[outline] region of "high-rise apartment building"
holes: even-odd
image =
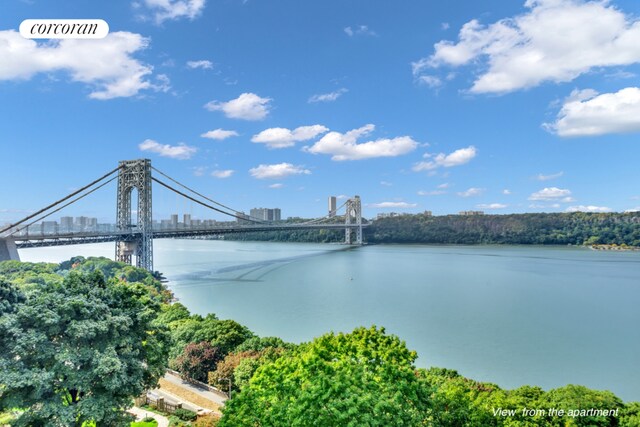
[[[328,201],[328,213],[329,217],[335,217],[336,215],[337,204],[337,200],[335,196],[329,196]]]
[[[74,220],[73,222],[73,217],[70,216],[60,217],[60,228],[59,228],[61,232],[69,232],[73,231],[73,226]]]
[[[41,226],[42,230],[41,230],[43,234],[51,234],[58,233],[58,223],[55,221],[42,221]]]
[[[278,208],[269,209],[271,208],[254,208],[250,210],[250,218],[265,221],[281,221],[281,210]]]

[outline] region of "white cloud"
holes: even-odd
[[[228,138],[231,137],[240,135],[235,131],[231,130],[224,130],[220,128],[217,129],[213,130],[212,130],[202,134],[200,136],[204,138],[219,140],[223,140]]]
[[[2,61],[0,68],[0,80],[27,80],[39,73],[49,73],[63,70],[70,74],[71,80],[87,84],[93,89],[88,96],[93,99],[105,100],[120,97],[128,97],[136,95],[142,90],[149,89],[164,92],[168,81],[165,75],[159,85],[154,85],[149,79],[153,68],[133,58],[133,54],[146,48],[150,40],[138,34],[126,32],[112,32],[102,39],[85,40],[81,39],[67,39],[39,44],[33,40],[23,38],[16,30],[0,31],[0,57]]]
[[[414,165],[413,170],[415,171],[432,170],[441,167],[451,167],[465,164],[472,160],[477,154],[477,150],[473,145],[466,148],[459,149],[449,154],[440,153],[436,155],[426,154],[425,157],[432,159],[425,162],[420,162]]]
[[[237,98],[226,102],[212,101],[204,105],[208,111],[221,111],[229,118],[233,118],[254,121],[263,119],[268,115],[270,107],[271,98],[263,98],[253,93],[243,93]]]
[[[562,189],[555,187],[548,187],[550,188],[545,188],[537,192],[531,194],[528,199],[534,201],[560,201],[565,203],[569,203],[575,200],[571,196],[571,191],[567,189]]]
[[[213,68],[213,64],[211,61],[207,60],[199,60],[195,61],[189,61],[187,62],[187,66],[192,69],[200,68],[203,69],[211,69]]]
[[[484,188],[480,188],[472,187],[462,192],[458,192],[457,195],[461,197],[469,197],[478,196],[482,194],[485,190]]]
[[[222,179],[231,177],[233,175],[234,171],[235,170],[215,170],[211,172],[211,176]]]
[[[311,96],[308,100],[309,103],[326,102],[332,102],[338,99],[340,96],[349,91],[345,88],[341,88],[333,92],[322,94],[318,94]]]
[[[397,137],[390,139],[380,139],[357,144],[358,139],[371,133],[376,127],[372,124],[368,124],[360,128],[349,131],[343,134],[338,132],[333,131],[326,134],[317,142],[312,146],[305,149],[314,154],[328,154],[332,155],[332,160],[336,161],[357,160],[380,157],[394,157],[402,155],[412,151],[418,146],[418,143],[408,136]]]
[[[279,179],[294,175],[307,174],[311,174],[311,171],[305,169],[301,166],[297,166],[289,163],[282,163],[278,164],[270,164],[272,165],[261,164],[257,167],[250,169],[249,171],[252,176],[258,179]]]
[[[192,20],[200,15],[205,6],[206,0],[142,0],[144,5],[151,11],[154,13],[154,20],[159,24],[167,20],[172,20],[186,17]]]
[[[442,86],[443,82],[442,82],[441,78],[438,77],[433,75],[422,75],[417,78],[418,82],[426,85],[431,88],[436,88]]]
[[[286,128],[269,128],[252,137],[251,141],[255,143],[265,143],[270,149],[292,147],[297,141],[304,141],[312,139],[319,135],[328,131],[329,129],[321,125],[313,125],[311,126],[304,126],[294,129],[293,131]]]
[[[283,187],[285,185],[281,183],[275,183],[268,186],[268,187],[272,189],[278,189]]]
[[[503,19],[486,26],[474,19],[463,25],[458,36],[458,42],[442,41],[435,44],[433,54],[412,64],[415,77],[435,68],[446,65],[455,67],[470,64],[477,65],[481,71],[470,90],[475,93],[503,93],[533,87],[545,82],[567,82],[595,68],[629,65],[640,61],[640,20],[631,15],[626,15],[608,1],[562,0],[526,0],[526,12],[511,18]]]
[[[166,144],[161,144],[151,139],[147,139],[138,145],[140,151],[147,151],[155,153],[161,156],[183,160],[191,158],[196,153],[197,149],[194,147],[189,146],[183,143],[173,146]]]
[[[233,173],[236,172],[232,169],[226,169],[224,170],[216,170],[212,172],[211,171],[211,176],[222,179],[225,178],[230,178]]]
[[[560,177],[563,176],[564,172],[562,171],[559,172],[554,174],[545,175],[541,174],[538,174],[535,178],[536,180],[543,181],[552,180]]]
[[[505,190],[502,190],[502,194],[506,195],[510,195],[512,194],[511,190],[507,189],[503,189]]]
[[[492,203],[490,204],[479,204],[475,206],[479,209],[489,210],[502,209],[508,207],[508,205],[497,203]]]
[[[417,204],[413,203],[401,202],[383,202],[379,203],[369,204],[366,206],[373,208],[377,208],[381,209],[388,208],[395,208],[404,209],[413,208],[417,207]]]
[[[640,206],[637,207],[625,210],[624,212],[627,213],[640,212]]]
[[[589,205],[588,206],[580,205],[578,206],[571,206],[569,207],[564,211],[569,212],[611,212],[612,208]]]
[[[439,185],[436,187],[440,189],[445,189],[451,187],[451,184],[447,183],[443,183]]]
[[[393,184],[389,182],[385,181],[380,181],[380,185],[388,187],[392,186]]]
[[[619,70],[613,72],[606,75],[607,78],[616,79],[628,79],[633,78],[637,76],[635,73],[627,71]]]
[[[377,36],[376,32],[368,28],[368,26],[364,25],[358,25],[360,26],[355,26],[353,27],[349,26],[345,28],[344,27],[344,32],[349,36],[351,37],[356,36]]]
[[[589,90],[572,92],[572,96],[566,100],[558,115],[557,120],[553,123],[545,123],[542,127],[562,137],[587,136],[593,136],[614,133],[621,133],[640,132],[640,87],[629,87],[614,93],[607,93],[599,95],[595,91]]]
[[[439,195],[446,194],[446,191],[442,190],[440,190],[424,191],[421,190],[417,192],[418,195],[423,196],[435,196]]]
[[[156,83],[150,85],[150,88],[157,92],[161,92],[165,93],[169,91],[171,88],[170,81],[169,77],[165,74],[159,74],[156,78]]]

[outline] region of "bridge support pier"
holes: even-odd
[[[360,197],[357,195],[352,198],[347,200],[345,218],[345,225],[349,226],[349,225],[354,224],[358,227],[355,228],[355,243],[352,238],[353,230],[351,227],[345,227],[345,244],[352,245],[350,244],[363,245],[362,234],[362,213]]]
[[[17,249],[15,242],[12,238],[8,237],[9,238],[0,238],[0,261],[11,260],[15,260],[20,261],[19,255]]]
[[[136,255],[136,265],[149,271],[153,271],[152,193],[151,162],[148,158],[128,161],[119,162],[117,201],[117,231],[129,231],[131,234],[120,236],[116,242],[116,260],[132,264],[132,255]],[[134,188],[138,191],[137,224],[132,224],[132,208],[131,204],[132,192]]]

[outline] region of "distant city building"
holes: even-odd
[[[42,221],[41,226],[41,230],[43,234],[51,234],[58,233],[58,223],[55,221]]]
[[[425,210],[427,211],[424,211],[423,215],[426,216],[433,216],[432,211]]]
[[[402,215],[399,213],[394,212],[390,212],[388,213],[378,213],[376,217],[376,219],[382,219],[384,218],[397,217]]]
[[[238,224],[247,224],[251,223],[250,218],[251,217],[247,215],[243,212],[236,212],[236,220]]]
[[[191,216],[190,214],[184,214],[183,217],[183,223],[185,228],[190,228],[192,223]]]
[[[97,218],[91,217],[86,219],[86,231],[95,231],[97,227]]]
[[[67,216],[63,217],[62,216],[60,220],[60,224],[59,228],[61,232],[69,232],[73,231],[73,223],[74,225],[73,217]]]
[[[250,210],[250,218],[265,221],[281,221],[281,210],[278,208],[269,209],[271,208],[254,208]]]
[[[471,216],[484,215],[484,211],[461,211],[460,210],[459,215],[467,216]]]
[[[334,196],[329,196],[328,201],[328,213],[329,217],[334,217],[336,216],[337,204],[337,198]]]
[[[178,228],[178,214],[172,214],[170,218],[171,224],[171,228],[175,228],[174,229]]]
[[[83,231],[85,230],[87,226],[87,222],[88,218],[83,216],[79,216],[81,217],[76,217],[74,223],[74,230],[77,231]]]

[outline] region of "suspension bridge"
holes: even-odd
[[[153,271],[153,238],[191,238],[203,236],[220,236],[231,233],[289,230],[331,229],[344,230],[344,244],[361,245],[363,228],[360,196],[347,199],[342,205],[323,217],[299,223],[272,222],[252,217],[212,199],[174,179],[152,166],[149,159],[119,161],[118,167],[68,195],[16,222],[0,229],[0,260],[19,259],[18,249],[27,248],[109,242],[115,242],[115,260],[131,264],[135,258],[136,266]],[[116,214],[116,225],[112,231],[52,232],[28,233],[29,227],[102,188],[117,179]],[[236,220],[232,222],[210,224],[191,227],[154,229],[152,217],[152,184],[153,182],[187,200]],[[132,191],[137,189],[137,222],[133,222]],[[336,214],[345,207],[344,215]]]

